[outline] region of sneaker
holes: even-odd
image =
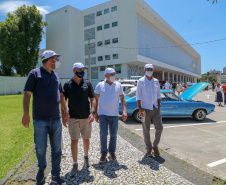
[[[149,149],[147,151],[147,156],[151,157],[153,154],[152,155],[152,151],[153,150]]]
[[[86,167],[90,167],[89,160],[88,156],[84,156],[84,162],[86,166]]]
[[[153,147],[154,152],[155,156],[160,156],[160,151],[159,153],[158,147]]]
[[[70,176],[75,176],[78,170],[78,162],[77,164],[73,164],[73,167],[70,173]]]
[[[117,160],[116,159],[115,153],[110,153],[110,159],[113,161]]]
[[[108,155],[105,154],[101,154],[100,163],[105,163],[106,161],[106,156]]]
[[[44,180],[44,170],[38,170],[38,172],[36,178],[37,183],[42,183]]]
[[[52,183],[54,183],[60,185],[66,185],[66,181],[65,181],[59,176],[52,176]]]

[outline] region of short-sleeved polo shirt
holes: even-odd
[[[80,84],[78,84],[74,81],[73,77],[71,80],[65,83],[63,88],[64,90],[64,95],[67,100],[68,98],[68,103],[70,118],[82,119],[86,119],[89,117],[90,113],[90,105],[89,98],[91,99],[95,97],[94,91],[91,83],[87,80],[83,79]]]
[[[33,119],[41,119],[60,118],[60,112],[59,108],[60,98],[60,93],[62,93],[63,92],[59,77],[57,73],[53,71],[50,73],[42,67],[38,68],[36,68],[30,71],[24,88],[24,91],[29,91],[33,93]]]
[[[95,90],[95,94],[99,95],[99,115],[114,116],[118,116],[119,114],[119,96],[122,95],[123,95],[123,90],[121,84],[118,82],[117,81],[110,85],[105,80],[103,81],[98,83]]]

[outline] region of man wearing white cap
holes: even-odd
[[[61,149],[62,125],[59,107],[60,102],[63,111],[64,117],[63,121],[68,122],[69,120],[69,115],[67,112],[67,107],[59,77],[57,73],[52,70],[59,67],[58,57],[62,56],[50,50],[46,50],[43,54],[42,60],[43,66],[39,68],[36,68],[30,71],[25,85],[24,91],[24,98],[23,102],[24,114],[22,119],[22,123],[26,129],[29,127],[30,118],[29,113],[29,107],[31,94],[33,94],[33,115],[34,137],[35,146],[39,169],[36,178],[37,184],[41,184],[44,183],[44,171],[47,165],[46,158],[47,139],[47,135],[49,135],[51,147],[52,165],[52,182],[60,184],[66,184],[64,180],[60,176]]]
[[[100,130],[101,155],[100,162],[100,163],[104,163],[106,161],[106,157],[108,152],[110,153],[110,159],[115,162],[116,158],[115,152],[116,150],[116,145],[118,125],[119,105],[119,97],[120,99],[122,104],[123,110],[123,120],[124,122],[127,118],[127,114],[125,98],[124,99],[123,90],[121,85],[119,82],[115,81],[115,70],[112,68],[107,68],[105,71],[105,75],[106,79],[103,81],[98,83],[95,90],[96,97],[95,95],[96,100],[95,113],[96,111],[95,117],[95,121],[99,122]],[[107,144],[108,126],[109,128],[110,136],[110,140],[108,150],[107,148]],[[98,102],[99,104],[99,110],[97,113]]]
[[[154,150],[155,156],[159,156],[160,154],[158,148],[158,146],[163,128],[161,113],[161,102],[160,85],[158,80],[152,76],[153,74],[154,68],[152,64],[146,64],[144,68],[145,76],[141,78],[138,82],[136,94],[136,98],[138,106],[139,111],[142,117],[146,116],[145,117],[145,121],[142,123],[143,131],[144,141],[146,145],[147,154],[148,156],[152,156],[152,149]],[[155,139],[153,143],[153,147],[150,138],[150,128],[151,120],[153,121],[155,128]]]
[[[73,167],[70,173],[70,176],[75,176],[78,170],[77,156],[78,154],[78,141],[81,135],[83,140],[84,148],[84,157],[85,165],[88,169],[89,165],[88,155],[89,147],[89,140],[91,137],[92,123],[94,119],[95,111],[94,113],[95,100],[95,96],[92,85],[89,81],[84,79],[83,77],[85,73],[84,70],[87,68],[81,63],[73,63],[73,71],[74,75],[72,79],[64,84],[64,92],[65,98],[69,100],[68,102],[70,119],[68,127],[71,140],[71,147],[73,162]],[[67,127],[67,123],[65,121],[63,126]],[[90,111],[90,101],[92,106]]]

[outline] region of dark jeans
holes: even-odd
[[[226,93],[224,93],[224,104],[226,104]]]
[[[51,119],[47,120],[35,119],[33,120],[34,130],[34,140],[35,144],[36,154],[38,161],[38,166],[40,170],[44,170],[45,169],[47,164],[46,159],[47,139],[47,135],[49,135],[50,142],[51,146],[51,152],[52,170],[51,172],[53,176],[57,176],[60,175],[60,171],[61,171],[60,167],[61,157],[61,149],[62,129],[62,125],[61,120],[62,119],[59,118],[55,119]]]
[[[118,128],[118,116],[112,116],[100,115],[99,118],[100,134],[101,152],[103,154],[107,154],[108,151],[109,150],[109,153],[115,153],[116,149],[117,134]],[[109,144],[109,148],[108,150],[107,148],[107,139],[108,131],[108,127],[109,125],[110,139]]]

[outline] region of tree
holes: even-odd
[[[42,39],[42,35],[44,34],[43,29],[47,24],[47,22],[42,20],[43,17],[37,9],[35,5],[29,6],[23,5],[11,14],[12,13],[7,14],[8,18],[3,22],[0,23],[0,57],[2,68],[10,71],[15,70],[18,74],[22,76],[26,76],[32,68],[33,69],[37,64],[38,60],[39,46]]]
[[[214,82],[212,81],[216,82],[217,81],[217,77],[215,73],[214,75],[213,73],[209,75],[208,76],[206,73],[202,74],[201,78],[200,79],[199,77],[197,81],[200,82]]]

